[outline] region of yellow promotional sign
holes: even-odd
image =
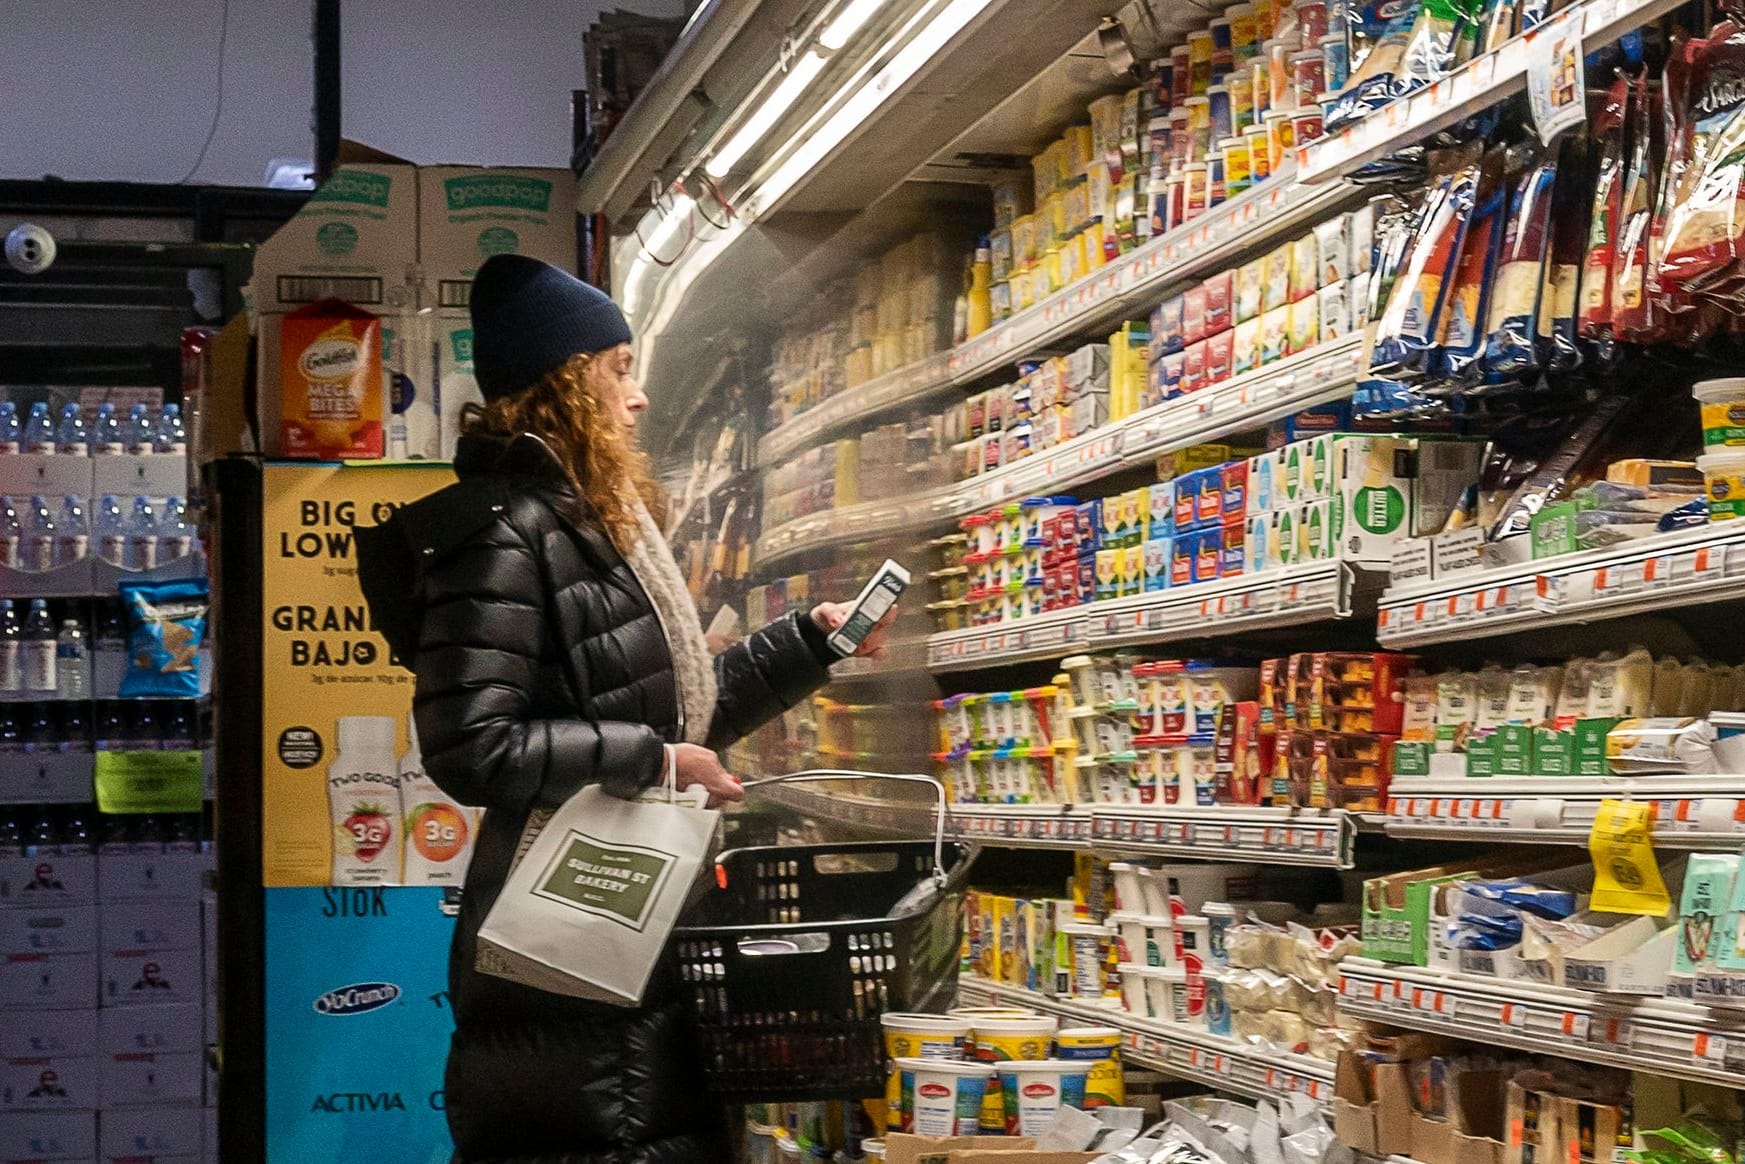
[[[352,527],[380,523],[395,507],[428,495],[454,480],[448,466],[299,464],[272,463],[263,468],[262,668],[263,882],[267,887],[398,884],[403,822],[396,762],[407,753],[414,676],[389,660],[388,647],[374,628],[357,580]],[[350,755],[340,756],[342,720]]]
[[[1595,911],[1658,917],[1667,916],[1672,905],[1652,848],[1653,802],[1603,799],[1589,837],[1589,851],[1595,871],[1595,883],[1591,903]]]

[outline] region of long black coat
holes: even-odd
[[[680,715],[669,648],[652,606],[623,558],[578,501],[546,444],[526,435],[514,441],[462,440],[455,464],[461,482],[402,511],[401,520],[420,555],[424,614],[417,640],[415,716],[425,763],[434,782],[463,804],[486,808],[466,884],[449,966],[456,1026],[447,1067],[446,1111],[458,1152],[465,1161],[563,1161],[575,1164],[696,1164],[729,1159],[716,1108],[704,1093],[673,974],[657,971],[640,1009],[617,1008],[524,987],[474,971],[475,935],[505,881],[530,809],[555,808],[588,783],[626,797],[658,781],[664,765],[663,743],[678,739]],[[719,695],[707,746],[721,749],[794,704],[825,682],[831,651],[811,620],[790,614],[716,658]],[[366,589],[380,595],[383,579],[366,577]]]

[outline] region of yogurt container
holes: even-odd
[[[1090,1064],[1083,1105],[1086,1109],[1123,1106],[1126,1100],[1120,1051],[1122,1036],[1120,1031],[1111,1027],[1084,1027],[1060,1030],[1056,1037],[1056,1058],[1070,1062],[1084,1062]]]
[[[1151,968],[1137,963],[1123,962],[1118,967],[1121,978],[1123,1007],[1130,1014],[1140,1017],[1149,1017],[1149,1006],[1146,993],[1146,977]]]
[[[869,1161],[881,1161],[887,1158],[886,1144],[881,1140],[863,1140],[860,1148]]]
[[[1160,1021],[1187,1024],[1190,1020],[1186,971],[1179,967],[1165,967],[1152,970],[1146,978],[1151,1017]]]
[[[920,1058],[902,1058],[895,1063],[901,1080],[902,1132],[925,1136],[978,1135],[982,1108],[993,1071],[986,1063]]]
[[[1147,911],[1147,904],[1142,885],[1143,867],[1129,862],[1113,862],[1107,867],[1114,879],[1115,895],[1115,910],[1117,914],[1140,914]]]
[[[962,1017],[922,1014],[888,1013],[881,1016],[886,1056],[890,1061],[925,1059],[947,1061],[965,1059],[967,1042],[972,1028],[970,1021]],[[886,1096],[888,1129],[901,1130],[903,1111],[901,1071],[893,1066],[888,1074]]]
[[[1051,1059],[1031,1062],[1011,1062],[999,1064],[998,1069],[1005,1113],[1004,1131],[1007,1135],[1040,1136],[1049,1130],[1062,1107],[1083,1108],[1085,1101],[1087,1079],[1092,1065],[1088,1062]]]
[[[1229,957],[1226,943],[1228,932],[1235,924],[1237,919],[1237,909],[1232,904],[1221,902],[1208,902],[1201,908],[1201,914],[1207,924],[1206,962],[1209,969],[1221,969],[1229,966]]]
[[[1146,951],[1147,931],[1144,916],[1136,912],[1118,912],[1110,914],[1108,921],[1114,926],[1120,959],[1123,963],[1150,964]]]
[[[1728,378],[1699,382],[1692,389],[1692,395],[1699,402],[1705,452],[1716,453],[1745,448],[1745,378]]]
[[[1233,1017],[1225,993],[1224,976],[1218,972],[1204,976],[1204,1017],[1208,1033],[1225,1037],[1232,1037]],[[1184,980],[1184,1002],[1185,998],[1185,984]]]
[[[1704,477],[1711,521],[1717,522],[1745,517],[1745,450],[1737,452],[1712,453],[1696,458],[1696,465]]]
[[[1046,1060],[1058,1023],[1050,1016],[1030,1015],[1025,1017],[975,1018],[972,1039],[973,1054],[976,1061],[997,1066],[1012,1062]],[[982,1134],[1002,1134],[1007,1126],[1002,1089],[993,1088],[986,1094],[981,1111],[980,1126]]]
[[[1104,926],[1080,923],[1059,926],[1057,932],[1066,938],[1071,960],[1070,992],[1073,997],[1094,1002],[1102,999],[1106,988],[1105,972],[1110,948],[1110,934]]]

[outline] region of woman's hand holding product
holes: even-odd
[[[854,607],[853,603],[837,603],[825,602],[813,608],[811,617],[815,625],[827,635],[839,628],[846,622]],[[885,615],[854,653],[855,657],[882,657],[889,626],[897,614],[897,608],[893,606]]]

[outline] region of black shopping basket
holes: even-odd
[[[674,935],[685,989],[694,1003],[705,1075],[714,1094],[733,1103],[788,1102],[873,1098],[885,1090],[885,1061],[880,1016],[887,1012],[938,1012],[953,1004],[960,958],[965,888],[975,847],[944,840],[946,810],[944,789],[933,778],[831,770],[814,770],[747,784],[747,791],[775,783],[874,778],[926,783],[938,796],[933,840],[742,848],[723,852],[715,862],[715,885],[694,915],[698,924],[678,927]]]

